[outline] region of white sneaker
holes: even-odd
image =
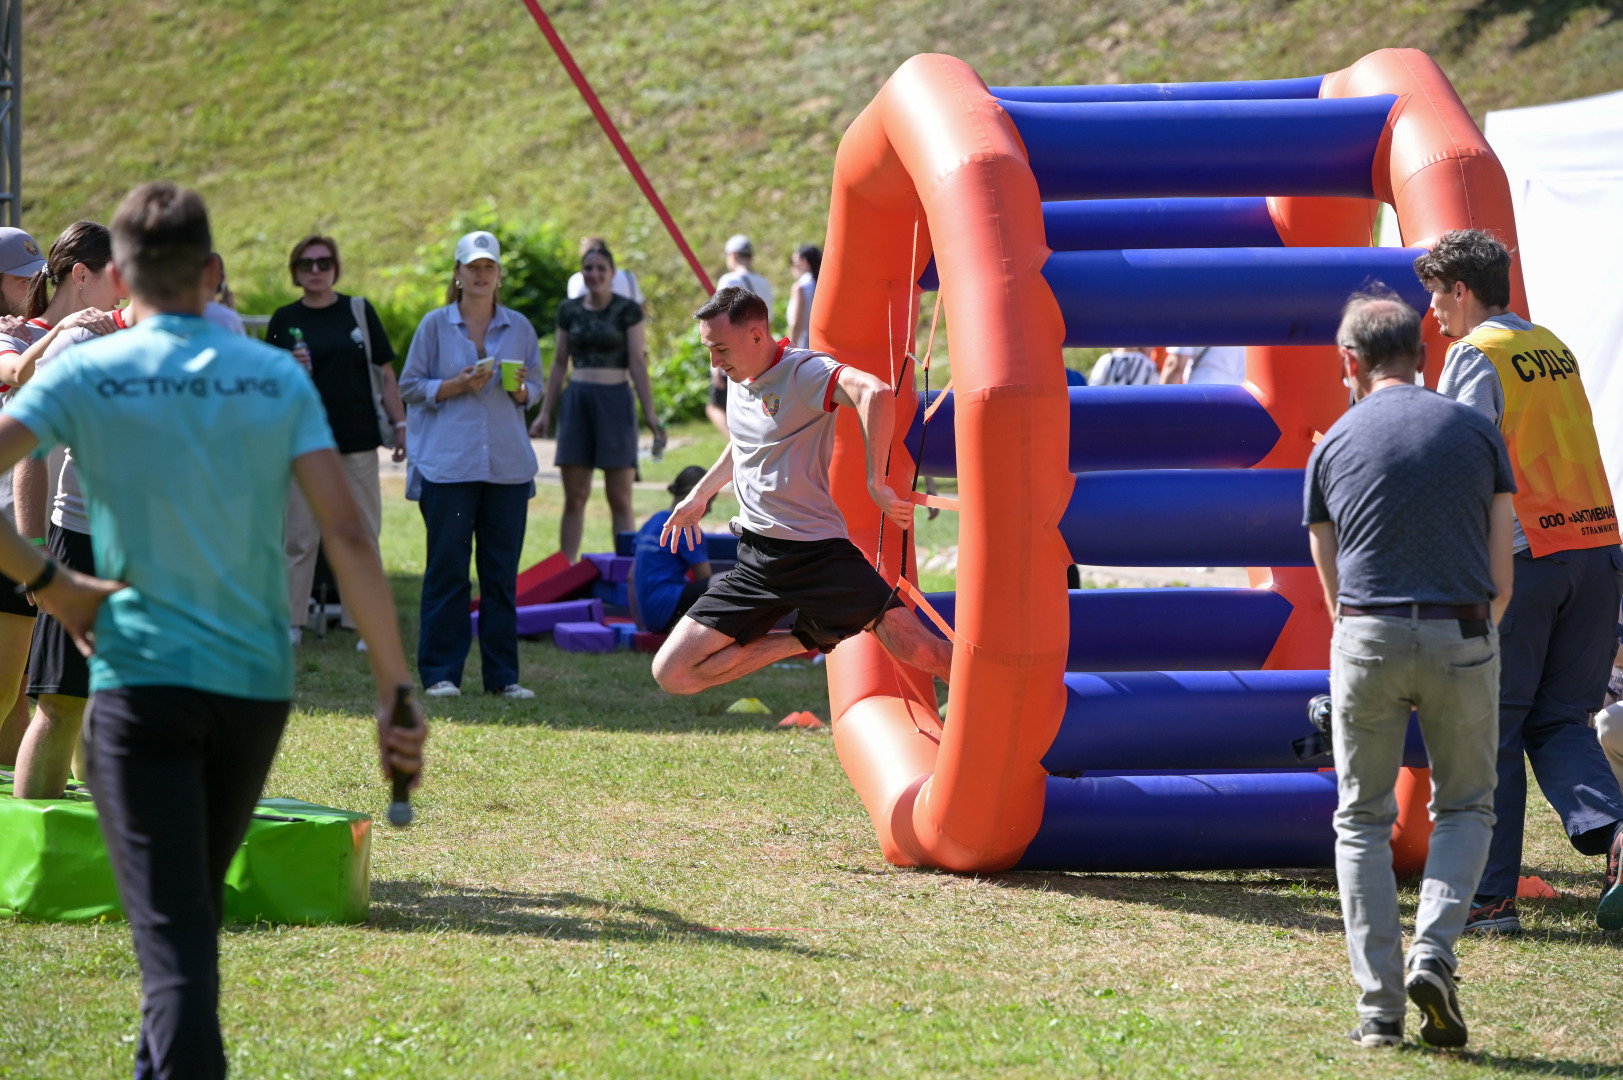
[[[366,641],[363,639],[358,638],[356,644],[356,651],[360,653],[367,653],[369,650]]]
[[[427,697],[440,698],[461,696],[461,691],[457,686],[449,681],[441,681],[425,689],[424,694]]]
[[[291,646],[296,647],[300,646],[302,642],[303,627],[289,626],[289,641]]]
[[[502,697],[512,700],[529,700],[534,699],[536,695],[533,691],[523,687],[519,684],[515,683],[504,688],[500,693]]]

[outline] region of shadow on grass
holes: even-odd
[[[1580,1078],[1623,1077],[1623,1065],[1608,1063],[1587,1063],[1561,1059],[1509,1056],[1486,1052],[1465,1051],[1455,1052],[1421,1049],[1418,1053],[1452,1060],[1497,1072]]]
[[[1243,923],[1304,930],[1316,934],[1342,934],[1343,927],[1333,874],[1326,871],[1303,871],[1229,881],[1171,875],[1086,875],[1056,872],[1004,873],[988,879],[1001,887],[1038,890],[1128,904],[1148,904],[1183,914],[1213,916]]]
[[[1128,904],[1147,904],[1182,914],[1213,916],[1235,922],[1340,936],[1344,931],[1335,878],[1331,871],[1281,871],[1274,875],[1246,874],[1242,879],[1229,881],[1174,875],[1088,875],[1054,872],[1004,873],[988,879],[1001,887],[1038,890]],[[1623,953],[1623,933],[1603,931],[1591,924],[1587,928],[1543,927],[1536,922],[1540,908],[1574,915],[1581,921],[1591,920],[1591,903],[1566,897],[1558,901],[1536,901],[1522,911],[1534,919],[1523,940],[1612,949]],[[1412,926],[1417,899],[1413,881],[1399,892],[1400,911],[1406,923]],[[1551,871],[1547,878],[1553,885],[1558,875]]]
[[[708,927],[668,910],[635,903],[613,902],[570,892],[523,892],[499,888],[450,886],[414,881],[372,881],[370,925],[380,930],[412,933],[450,931],[504,936],[519,935],[564,941],[713,942],[746,949],[788,952],[813,958],[821,953],[765,930]]]

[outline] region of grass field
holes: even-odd
[[[375,836],[372,919],[365,927],[231,927],[222,938],[223,1016],[236,1077],[390,1077],[1259,1076],[1326,1077],[1623,1076],[1623,996],[1617,991],[1623,936],[1593,930],[1599,861],[1575,857],[1543,804],[1532,814],[1527,864],[1566,896],[1525,906],[1526,937],[1463,944],[1464,1002],[1473,1026],[1473,1053],[1357,1053],[1341,1038],[1354,1016],[1333,876],[1324,872],[1127,875],[1005,874],[970,878],[887,866],[825,733],[776,732],[776,718],[802,708],[829,719],[823,671],[795,662],[684,700],[657,693],[641,656],[569,657],[544,642],[521,644],[523,679],[540,697],[519,704],[476,695],[429,705],[435,724],[416,826]],[[138,974],[123,926],[60,926],[0,922],[0,1078],[127,1076],[138,1022]],[[382,814],[388,796],[370,749],[366,669],[348,634],[300,650],[300,696],[267,792]],[[387,496],[385,550],[410,648],[423,547],[420,520],[393,484]],[[544,556],[556,535],[558,491],[544,485],[532,506],[527,551]],[[652,480],[709,451],[699,428],[649,473]],[[587,549],[605,547],[609,529],[600,498],[589,521]],[[735,697],[758,696],[772,709],[767,717],[726,713]],[[660,505],[662,492],[638,491],[639,515]]]

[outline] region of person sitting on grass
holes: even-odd
[[[384,772],[420,773],[426,726],[414,707],[411,728],[388,723],[396,688],[410,681],[388,580],[345,478],[319,398],[308,377],[285,352],[207,323],[202,313],[220,278],[206,210],[196,192],[150,181],[129,193],[112,219],[112,254],[116,278],[128,288],[138,325],[69,350],[30,380],[0,416],[0,470],[59,442],[72,445],[89,513],[95,565],[106,581],[62,566],[7,525],[0,526],[0,571],[24,585],[90,658],[90,698],[83,727],[88,779],[142,976],[143,1003],[135,1076],[224,1078],[228,1067],[219,1028],[218,937],[227,869],[247,831],[288,716],[294,682],[281,525],[289,482],[299,483],[321,524],[328,558],[366,639],[379,703],[377,741]]]
[[[673,552],[662,547],[661,536],[666,521],[674,509],[703,478],[707,470],[697,466],[684,467],[667,489],[673,497],[672,510],[662,510],[653,514],[637,533],[632,573],[628,584],[632,613],[640,629],[665,635],[707,589],[712,571],[706,546],[701,535],[696,545],[681,536]]]
[[[668,692],[691,695],[809,650],[829,652],[842,640],[870,629],[896,658],[946,681],[950,675],[951,648],[926,630],[848,537],[845,519],[829,491],[829,469],[835,435],[835,410],[842,406],[856,411],[865,441],[869,496],[896,528],[910,529],[914,504],[891,489],[882,472],[893,434],[894,402],[886,382],[819,353],[772,340],[765,301],[747,289],[727,286],[694,313],[713,364],[731,383],[726,415],[732,438],[714,465],[671,512],[662,529],[660,542],[675,551],[684,535],[695,548],[703,541],[699,525],[712,498],[731,480],[740,506],[730,528],[739,537],[737,566],[713,582],[676,625],[652,664],[656,681]],[[772,632],[773,626],[790,613],[797,613],[792,631]]]

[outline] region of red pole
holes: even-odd
[[[640,166],[556,31],[537,0],[524,0],[525,5],[616,150],[696,275],[707,294],[714,292],[713,283],[694,254]]]

